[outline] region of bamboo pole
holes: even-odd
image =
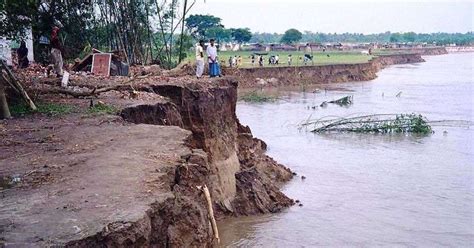
[[[35,111],[37,108],[36,106],[22,86],[15,77],[8,67],[4,62],[0,60],[1,67],[5,70],[10,78],[10,84],[14,85],[16,89],[20,92],[20,94],[23,98],[26,103],[30,106],[31,110]]]
[[[213,231],[214,235],[214,238],[218,241],[216,242],[220,243],[220,240],[217,226],[216,221],[214,215],[211,198],[209,190],[207,186],[205,184],[202,188],[202,190],[205,196],[207,203],[208,207],[209,217]]]
[[[186,12],[187,4],[187,0],[184,0],[183,14],[181,26],[181,30],[180,43],[178,59],[178,63],[181,63],[182,59],[183,42],[184,38],[184,32],[185,22],[185,18],[187,11]]]

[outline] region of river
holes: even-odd
[[[434,126],[434,133],[429,136],[357,134],[315,134],[298,130],[297,124],[305,119],[329,116],[347,116],[357,114],[402,113],[419,113],[431,120],[463,120],[474,121],[474,90],[473,67],[474,54],[465,53],[425,57],[425,63],[392,66],[379,72],[377,80],[337,84],[337,90],[314,92],[281,91],[278,102],[260,104],[239,102],[237,109],[238,116],[242,123],[250,126],[255,136],[264,140],[269,145],[268,154],[299,174],[282,189],[291,198],[300,200],[303,206],[294,206],[278,214],[231,219],[218,223],[223,247],[368,247],[379,246],[402,247],[474,247],[474,171],[474,127],[469,128],[458,126]],[[330,105],[325,108],[311,108],[325,101],[335,99],[352,94],[355,102],[349,107]]]

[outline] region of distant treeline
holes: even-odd
[[[393,33],[389,32],[374,34],[348,33],[315,33],[308,31],[303,32],[301,42],[329,43],[342,42],[357,42],[364,43],[371,42],[386,43],[390,42],[397,43],[405,43],[409,42],[426,43],[441,45],[453,44],[460,45],[470,45],[474,44],[474,32],[460,33],[432,33],[428,34],[411,32],[401,33]],[[257,43],[279,43],[284,34],[272,33],[258,33],[253,33],[250,42]]]

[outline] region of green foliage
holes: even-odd
[[[433,132],[426,118],[421,115],[412,113],[414,114],[403,114],[389,115],[385,114],[362,116],[343,118],[327,119],[323,118],[315,121],[309,121],[301,125],[303,126],[315,126],[311,131],[319,133],[324,132],[345,132],[368,133],[404,133],[425,134],[429,134]]]
[[[211,27],[213,28],[209,28],[206,32],[205,38],[208,39],[214,38],[215,39],[220,42],[224,41],[227,42],[231,40],[231,31],[222,27]]]
[[[182,41],[183,43],[183,51],[181,55],[181,60],[185,59],[188,55],[188,52],[190,52],[190,56],[194,54],[188,50],[194,46],[194,40],[192,36],[185,34],[184,33]],[[181,37],[178,37],[174,40],[176,40],[174,48],[174,54],[179,55],[179,51],[181,44]]]
[[[202,39],[209,36],[206,32],[212,28],[223,28],[223,25],[221,23],[221,18],[210,15],[202,15],[196,14],[198,15],[191,15],[185,20],[186,24],[186,26],[193,36],[198,39]]]
[[[283,35],[282,34],[274,33],[261,33],[257,32],[252,34],[252,37],[249,42],[254,43],[278,43],[281,39]]]
[[[411,114],[403,115],[405,114],[396,115],[395,120],[388,120],[373,122],[367,122],[367,121],[360,126],[353,129],[354,132],[365,133],[409,133],[424,134],[428,134],[432,132],[431,126],[430,126],[422,115]]]
[[[252,34],[249,28],[239,28],[235,29],[230,29],[233,40],[239,43],[249,42],[252,37]]]
[[[302,33],[296,29],[290,29],[286,31],[280,41],[282,43],[290,44],[295,43],[301,40],[302,38]]]
[[[38,3],[40,1],[30,0],[19,1],[17,0],[2,0],[0,3],[0,36],[5,36],[11,38],[15,38],[22,37],[24,33],[26,27],[30,26],[39,6]]]
[[[470,45],[474,44],[474,32],[469,32],[464,34],[460,33],[439,33],[425,34],[419,33],[419,34],[412,32],[405,33],[392,33],[389,39],[390,42],[402,43],[411,42],[416,42],[421,43],[425,42],[430,44],[443,45],[451,44],[462,45]]]
[[[240,96],[239,100],[241,100],[247,102],[261,103],[266,102],[272,102],[277,100],[278,98],[275,96],[267,95],[262,92],[252,91],[253,92],[246,93],[241,96]]]
[[[408,32],[409,33],[395,33],[387,32],[375,34],[349,33],[314,33],[310,31],[305,31],[302,36],[301,42],[329,43],[348,42],[358,42],[362,43],[377,42],[381,43],[394,42],[398,42],[402,43],[409,42],[425,42],[431,44],[444,45],[448,44],[467,45],[474,44],[474,32],[460,33],[434,33],[428,34]],[[250,41],[250,42],[269,43],[276,43],[280,42],[283,35],[275,33],[254,33]]]
[[[10,111],[13,116],[22,116],[35,113],[39,113],[44,114],[50,116],[58,116],[67,114],[71,113],[75,110],[72,106],[64,104],[54,103],[37,103],[37,111],[32,111],[26,104],[22,103],[17,103],[19,104],[14,104],[10,106]]]
[[[100,103],[98,103],[88,109],[88,113],[91,114],[96,115],[100,115],[107,114],[112,115],[117,114],[119,110],[117,107],[111,105]]]

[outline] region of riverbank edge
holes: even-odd
[[[207,185],[211,193],[213,206],[216,218],[271,213],[277,212],[294,204],[293,200],[284,195],[279,188],[294,177],[294,173],[265,154],[266,144],[252,135],[250,128],[240,124],[235,112],[237,101],[237,87],[248,87],[247,80],[256,75],[248,74],[245,78],[241,75],[215,80],[212,85],[204,87],[195,81],[185,85],[157,82],[134,86],[137,91],[150,92],[165,97],[167,101],[133,103],[121,108],[120,115],[124,121],[139,124],[177,126],[192,132],[186,140],[186,145],[190,151],[175,168],[167,173],[166,180],[171,184],[169,193],[173,196],[153,202],[138,221],[122,223],[120,228],[110,229],[108,223],[102,231],[80,238],[72,238],[68,241],[63,240],[55,245],[74,247],[103,246],[155,246],[159,247],[184,246],[212,247],[216,245],[216,238],[209,224],[209,212],[203,199],[201,187]],[[374,79],[377,71],[391,64],[415,63],[424,61],[418,53],[399,55],[381,56],[368,63],[352,65],[336,65],[317,67],[300,67],[300,73],[284,76],[288,81],[313,75],[329,75],[326,82],[341,82]],[[270,73],[275,70],[282,70],[282,76],[286,69],[278,68],[261,68]],[[121,223],[123,219],[118,218],[111,223]],[[189,232],[190,227],[197,231],[195,235]],[[9,242],[3,238],[1,242]]]
[[[244,215],[250,215],[272,213],[278,212],[294,204],[293,200],[287,197],[280,191],[280,187],[293,178],[293,171],[278,163],[265,154],[266,144],[252,135],[250,128],[241,125],[236,115],[237,89],[246,83],[247,78],[238,77],[234,76],[216,80],[217,84],[211,87],[202,88],[197,83],[184,86],[174,85],[149,85],[152,91],[169,99],[166,103],[140,104],[124,107],[121,112],[121,116],[124,120],[137,124],[165,125],[176,126],[191,131],[191,135],[187,140],[186,144],[193,151],[203,151],[200,156],[191,156],[169,176],[175,181],[172,192],[177,198],[200,204],[201,215],[205,216],[209,214],[197,188],[202,185],[208,185],[211,194],[216,218],[236,217]],[[382,56],[368,63],[371,71],[375,72],[390,65],[425,61],[417,54],[402,55]],[[208,232],[209,236],[203,238],[203,231],[193,239],[179,239],[179,233],[169,234],[167,239],[174,245],[181,246],[195,245],[199,243],[203,247],[217,245],[212,231]],[[169,213],[155,209],[153,212],[163,214],[151,219],[170,219]],[[204,222],[192,223],[199,230],[205,230],[209,223]],[[167,229],[186,230],[186,228],[169,223]],[[346,80],[345,74],[337,73],[341,80]],[[181,218],[199,220],[204,218],[189,218],[180,214]],[[355,68],[365,68],[360,65]]]
[[[285,67],[265,67],[257,68],[225,69],[224,73],[235,77],[241,82],[240,87],[245,88],[282,87],[283,86],[304,86],[316,84],[323,84],[338,83],[356,81],[369,81],[375,79],[380,70],[390,65],[401,64],[419,63],[425,61],[420,54],[416,53],[410,54],[402,54],[384,55],[372,58],[368,63],[348,64],[321,65],[313,66]]]

